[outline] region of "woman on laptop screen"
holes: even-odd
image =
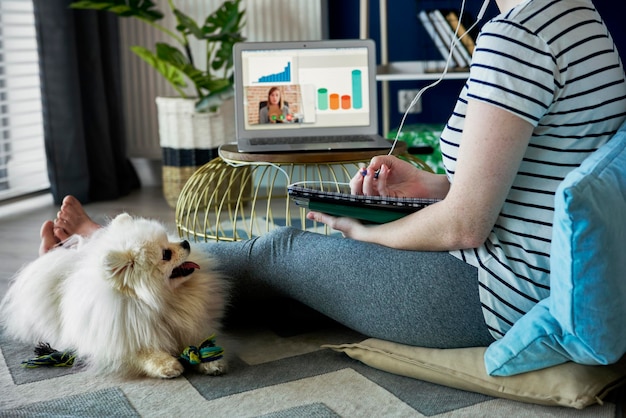
[[[259,123],[284,123],[290,121],[291,118],[288,104],[283,100],[281,88],[274,86],[269,89],[267,100],[260,103],[259,118]]]

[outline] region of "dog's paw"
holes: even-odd
[[[181,375],[184,371],[184,367],[177,359],[173,359],[173,361],[163,365],[158,371],[157,377],[168,379],[177,377]]]
[[[213,376],[221,375],[227,372],[228,365],[226,360],[222,358],[217,360],[199,364],[197,369],[202,373],[208,375],[215,375]]]
[[[166,353],[154,353],[153,355],[144,357],[142,365],[142,368],[146,375],[150,377],[169,379],[180,376],[184,372],[184,367],[178,360],[178,359]]]

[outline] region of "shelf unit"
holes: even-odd
[[[436,80],[440,77],[445,65],[445,61],[396,61],[378,65],[376,79],[379,81],[389,81],[432,80]],[[448,69],[445,79],[466,79],[469,74],[466,70],[462,71]]]
[[[378,66],[376,78],[381,84],[382,112],[383,123],[382,125],[383,135],[390,131],[390,95],[389,82],[396,81],[434,81],[439,79],[445,65],[445,61],[410,61],[390,62],[388,51],[388,31],[387,0],[379,0],[380,32],[380,38],[379,47],[381,60]],[[369,37],[369,0],[360,0],[359,11],[359,20],[360,38],[365,39]],[[457,79],[467,79],[470,74],[466,71],[457,71],[450,68],[444,78],[448,80]]]

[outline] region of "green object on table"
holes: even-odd
[[[445,171],[442,160],[439,143],[439,139],[442,131],[445,126],[444,124],[411,124],[403,127],[398,139],[406,143],[408,148],[408,153],[418,157],[428,164],[435,173],[444,174]],[[397,129],[390,131],[387,135],[387,139],[396,139]]]

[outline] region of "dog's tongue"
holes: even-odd
[[[170,279],[178,278],[179,277],[183,277],[192,274],[195,269],[200,269],[199,265],[193,262],[187,261],[175,268],[170,276]]]

